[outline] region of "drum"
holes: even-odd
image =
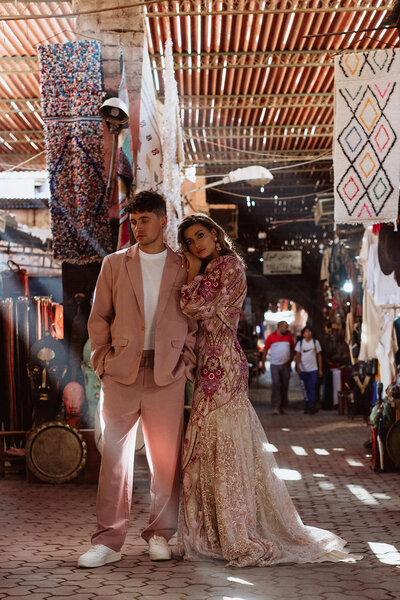
[[[390,458],[398,469],[400,466],[400,419],[393,423],[387,433],[386,440],[386,448]]]
[[[25,449],[27,466],[32,473],[40,480],[52,483],[63,483],[74,479],[82,470],[86,464],[87,452],[87,445],[81,433],[73,426],[60,422],[49,422],[30,432]]]

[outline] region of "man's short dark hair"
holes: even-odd
[[[310,331],[312,336],[313,336],[313,331],[311,327],[312,326],[306,325],[301,331],[301,335],[304,336],[305,331],[308,330]]]
[[[130,214],[134,213],[153,212],[160,216],[165,216],[167,213],[166,206],[166,202],[163,196],[153,191],[141,191],[132,198],[126,201],[124,205],[126,212]]]

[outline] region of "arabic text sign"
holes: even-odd
[[[302,254],[301,250],[297,250],[293,251],[287,251],[265,252],[263,255],[263,274],[267,275],[298,274],[302,274]]]

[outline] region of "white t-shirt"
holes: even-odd
[[[154,349],[155,345],[155,322],[159,296],[160,287],[164,265],[167,255],[167,248],[162,252],[155,254],[151,254],[141,251],[139,247],[139,253],[142,275],[144,298],[145,322],[145,327],[144,350]]]
[[[321,352],[321,347],[319,341],[311,339],[308,343],[304,338],[302,341],[298,341],[295,347],[295,351],[301,353],[300,362],[300,370],[308,372],[318,370],[317,355],[318,352]]]

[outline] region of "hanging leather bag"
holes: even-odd
[[[3,292],[3,297],[7,298],[8,297],[15,298],[21,296],[29,296],[28,274],[26,269],[20,267],[17,263],[10,259],[8,262],[8,270],[1,272]]]

